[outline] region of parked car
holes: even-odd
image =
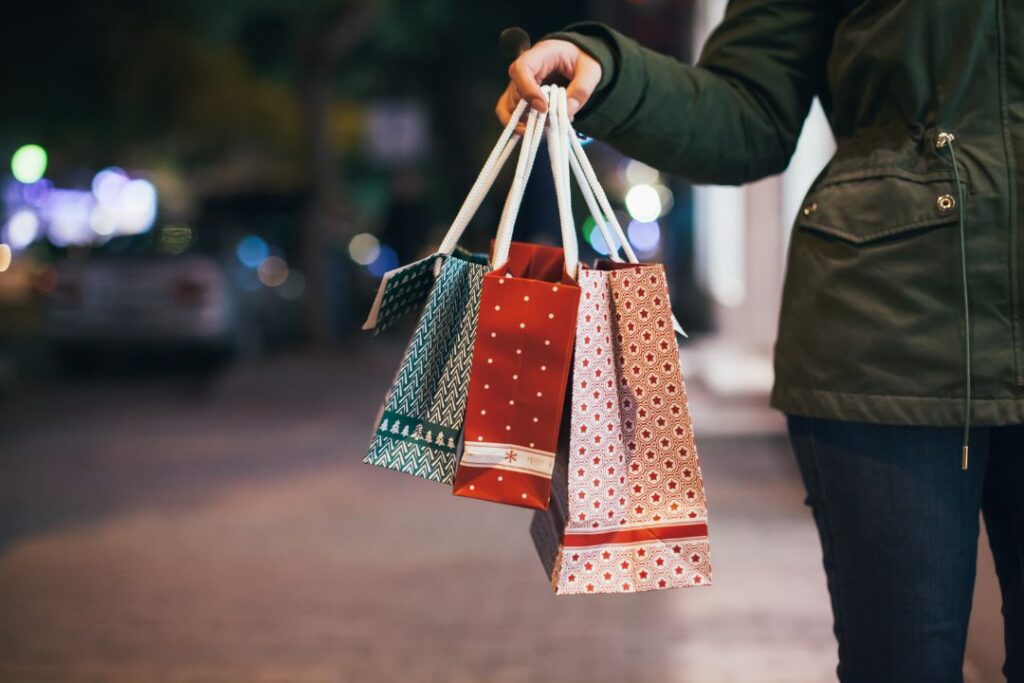
[[[134,347],[143,349],[168,348],[240,353],[248,353],[259,347],[261,334],[255,307],[245,292],[232,281],[227,260],[214,253],[205,253],[188,244],[168,242],[165,232],[159,229],[144,235],[117,237],[86,255],[64,254],[53,265],[54,280],[44,314],[44,333],[59,349],[71,351]]]

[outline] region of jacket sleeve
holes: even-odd
[[[837,18],[829,0],[730,0],[724,19],[707,41],[696,65],[690,66],[646,48],[602,24],[590,22],[575,24],[547,37],[571,41],[602,63],[602,79],[593,97],[576,117],[576,126],[584,133],[613,145],[626,154],[658,168],[704,184],[741,184],[783,171],[788,164],[814,95],[826,92],[826,65]]]

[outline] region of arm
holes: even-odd
[[[572,42],[601,64],[601,78],[591,99],[576,116],[577,127],[588,135],[606,141],[630,156],[701,183],[740,184],[782,171],[787,166],[814,96],[826,91],[826,65],[837,18],[828,0],[731,0],[725,18],[709,38],[695,67],[650,50],[599,23],[579,23],[549,37]]]

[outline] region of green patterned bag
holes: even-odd
[[[384,274],[371,310],[361,329],[373,331],[375,337],[409,313],[420,308],[426,299],[435,281],[434,271],[444,259],[442,255],[434,254],[429,257],[416,261]]]
[[[434,284],[436,275],[447,257],[443,253],[437,252],[427,257],[388,272],[383,276],[370,312],[362,327],[363,330],[372,330],[375,337],[392,326],[406,315],[422,308]],[[455,247],[453,253],[464,259],[472,259],[474,255],[460,247]]]
[[[468,260],[456,254],[445,260],[403,359],[397,375],[387,395],[365,462],[443,483],[452,483],[456,464],[456,450],[461,432],[465,408],[466,389],[475,335],[481,285],[484,274],[489,271],[485,254]]]
[[[377,334],[420,305],[426,292],[426,304],[376,423],[375,433],[364,462],[448,484],[452,482],[457,461],[456,453],[463,425],[468,377],[475,336],[480,292],[484,274],[490,270],[486,254],[468,254],[455,246],[519,139],[514,127],[526,105],[525,100],[502,134],[436,254],[386,274],[364,329],[374,329]]]

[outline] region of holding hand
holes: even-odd
[[[547,104],[539,87],[547,82],[567,82],[568,110],[571,119],[588,100],[600,81],[603,72],[598,62],[571,42],[560,40],[544,40],[520,54],[510,66],[508,71],[511,81],[505,92],[499,98],[495,111],[502,125],[506,124],[519,101],[524,98],[528,99],[532,108],[542,112],[547,111]],[[521,135],[526,127],[521,122],[516,131]]]

